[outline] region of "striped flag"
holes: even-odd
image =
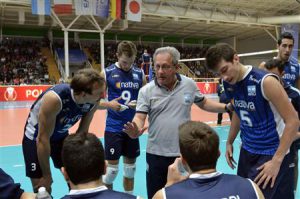
[[[94,10],[95,9],[94,6],[94,2],[96,1],[90,0],[75,0],[75,7],[76,15],[93,15],[95,13]]]
[[[110,0],[110,4],[111,12],[110,14],[111,18],[116,19],[117,17],[117,0]]]
[[[58,14],[72,14],[72,0],[54,0],[54,12]]]
[[[50,4],[50,0],[31,0],[32,10],[32,14],[41,15],[50,15],[50,11],[51,7]]]
[[[127,20],[141,22],[142,15],[141,8],[141,0],[127,0]]]
[[[97,16],[105,18],[108,18],[109,14],[109,0],[96,0],[95,4],[94,8],[95,6],[95,13],[93,13]]]

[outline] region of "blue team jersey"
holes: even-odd
[[[119,68],[116,63],[110,66],[105,69],[107,85],[107,90],[108,100],[110,101],[121,96],[123,98],[118,103],[126,104],[133,100],[137,100],[139,90],[143,85],[144,74],[142,70],[134,66],[128,71],[125,71]],[[132,120],[135,114],[135,110],[129,108],[125,111],[119,112],[109,109],[108,110],[106,121],[106,127],[105,131],[110,132],[122,132],[123,127],[125,123]]]
[[[14,183],[13,179],[8,175],[0,168],[0,198],[3,199],[19,199],[24,192],[24,190],[20,188],[22,186],[18,183]]]
[[[55,127],[50,139],[53,141],[62,139],[68,135],[68,129],[70,128],[78,121],[82,118],[82,116],[89,112],[94,106],[94,104],[88,104],[90,103],[82,104],[76,104],[73,98],[73,95],[69,84],[60,84],[52,87],[42,93],[31,107],[30,111],[25,127],[25,136],[32,140],[35,140],[38,134],[38,116],[41,105],[42,99],[45,93],[54,92],[58,97],[61,103],[61,107],[62,107],[60,111],[56,117]]]
[[[240,120],[240,124],[242,147],[247,151],[251,153],[265,155],[274,155],[279,145],[280,138],[283,132],[285,125],[281,117],[270,101],[265,98],[263,88],[263,82],[266,77],[273,74],[250,66],[249,70],[243,79],[234,85],[231,85],[224,81],[223,82],[226,94],[233,102],[235,111]]]
[[[145,63],[149,63],[151,60],[151,58],[149,54],[147,53],[143,53],[142,57],[142,61]]]
[[[298,118],[300,119],[300,91],[296,88],[290,85],[285,85],[284,88],[290,100],[298,114]]]
[[[188,178],[188,179],[165,188],[165,194],[167,199],[172,199],[176,198],[181,199],[202,199],[200,198],[206,199],[241,198],[241,199],[245,198],[250,199],[259,199],[251,181],[247,179],[235,175],[219,174],[212,177]]]
[[[288,85],[296,86],[296,80],[299,78],[300,74],[300,66],[296,58],[291,57],[288,62],[285,63],[284,71],[284,75],[283,78],[284,82]]]

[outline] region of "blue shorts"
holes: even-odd
[[[166,184],[167,180],[168,169],[169,165],[173,164],[175,160],[178,157],[168,157],[156,155],[148,153],[146,153],[147,170],[146,172],[147,192],[148,198],[152,198],[158,190],[162,189],[165,185]]]
[[[260,187],[266,199],[280,199],[284,198],[293,199],[294,197],[294,183],[293,175],[294,167],[289,167],[293,163],[290,153],[285,156],[283,160],[275,182],[273,188],[270,188],[270,181],[266,189],[262,189],[262,186]],[[256,169],[262,165],[266,162],[272,159],[273,155],[266,155],[254,154],[249,152],[242,148],[241,148],[238,165],[238,169],[237,174],[242,177],[247,178],[254,180],[260,171]]]
[[[39,163],[37,153],[37,149],[36,142],[35,140],[31,140],[24,135],[22,143],[23,154],[25,163],[26,172],[26,176],[32,178],[40,178],[43,176],[42,173]],[[60,168],[63,166],[62,161],[61,155],[64,138],[63,139],[58,141],[52,142],[50,142],[51,152],[50,157],[52,158],[54,165],[56,168]]]
[[[133,159],[138,157],[140,154],[140,150],[139,139],[133,139],[129,137],[126,133],[122,132],[105,132],[104,138],[105,144],[105,159],[108,160],[118,160],[122,156]]]

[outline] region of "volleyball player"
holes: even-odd
[[[220,155],[219,146],[219,138],[215,131],[211,127],[204,123],[196,121],[188,121],[179,126],[179,143],[181,158],[177,158],[173,164],[169,166],[168,173],[168,178],[166,187],[157,192],[153,198],[158,199],[165,199],[182,198],[186,199],[203,198],[212,199],[223,198],[238,199],[236,198],[259,199],[263,199],[264,197],[258,187],[252,180],[243,178],[239,176],[224,174],[216,170],[217,161]],[[180,172],[179,166],[181,163],[185,169],[189,171],[189,177],[183,177]]]
[[[26,174],[31,180],[34,191],[36,193],[39,187],[45,187],[50,194],[51,192],[52,177],[51,173],[49,159],[50,155],[56,168],[62,168],[61,153],[62,145],[63,141],[68,134],[68,130],[78,121],[81,119],[76,133],[80,133],[87,132],[91,121],[100,99],[103,97],[105,89],[105,79],[99,75],[98,72],[92,69],[82,69],[77,72],[69,84],[61,84],[53,86],[41,94],[31,107],[29,115],[26,122],[24,135],[22,144],[26,170]]]
[[[124,162],[123,182],[124,190],[128,193],[133,193],[134,185],[135,165],[136,159],[140,153],[139,140],[130,138],[122,129],[125,124],[133,119],[135,112],[135,102],[137,99],[139,90],[146,82],[145,76],[142,70],[134,65],[135,57],[136,59],[137,50],[135,44],[129,41],[121,41],[117,48],[117,55],[118,61],[105,69],[107,85],[108,103],[102,102],[99,105],[109,108],[106,120],[106,125],[104,138],[105,140],[105,157],[108,162],[106,173],[103,177],[103,182],[111,189],[119,170],[119,160],[122,155]],[[116,104],[115,98],[119,100]]]
[[[286,93],[278,80],[274,75],[250,66],[242,65],[239,61],[239,57],[232,47],[227,44],[218,44],[209,48],[206,57],[206,64],[209,69],[219,73],[223,81],[226,94],[234,103],[234,110],[229,134],[226,146],[226,156],[227,162],[231,168],[235,168],[235,162],[233,156],[233,143],[240,129],[242,143],[238,165],[238,175],[254,180],[262,189],[263,193],[266,198],[278,199],[283,198],[294,198],[293,187],[293,180],[289,176],[290,171],[289,167],[291,159],[288,152],[292,142],[294,141],[299,125],[297,114],[290,102]]]
[[[300,65],[298,62],[297,58],[296,58],[292,56],[291,57],[294,45],[294,38],[292,34],[288,32],[283,32],[280,36],[277,43],[278,53],[276,59],[280,60],[284,65],[284,74],[282,79],[283,79],[286,84],[291,85],[299,89],[300,89]],[[265,62],[264,62],[260,64],[260,68],[264,67]]]

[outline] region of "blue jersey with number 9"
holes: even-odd
[[[245,150],[255,154],[270,155],[274,155],[279,145],[280,138],[283,132],[285,125],[281,117],[271,102],[265,98],[263,87],[263,82],[266,77],[272,74],[250,66],[248,71],[243,80],[239,81],[235,85],[231,85],[224,81],[224,86],[226,94],[231,100],[233,103],[235,111],[240,119],[240,123],[242,146]]]
[[[115,63],[105,69],[107,85],[107,90],[108,100],[110,101],[121,96],[123,98],[117,102],[127,105],[131,100],[137,100],[139,90],[143,86],[143,82],[144,74],[142,70],[134,66],[128,71],[124,71],[118,67],[118,63]],[[120,112],[115,111],[108,108],[108,112],[106,122],[106,127],[105,131],[110,132],[122,132],[123,127],[125,123],[132,120],[135,114],[135,110],[130,108]]]

